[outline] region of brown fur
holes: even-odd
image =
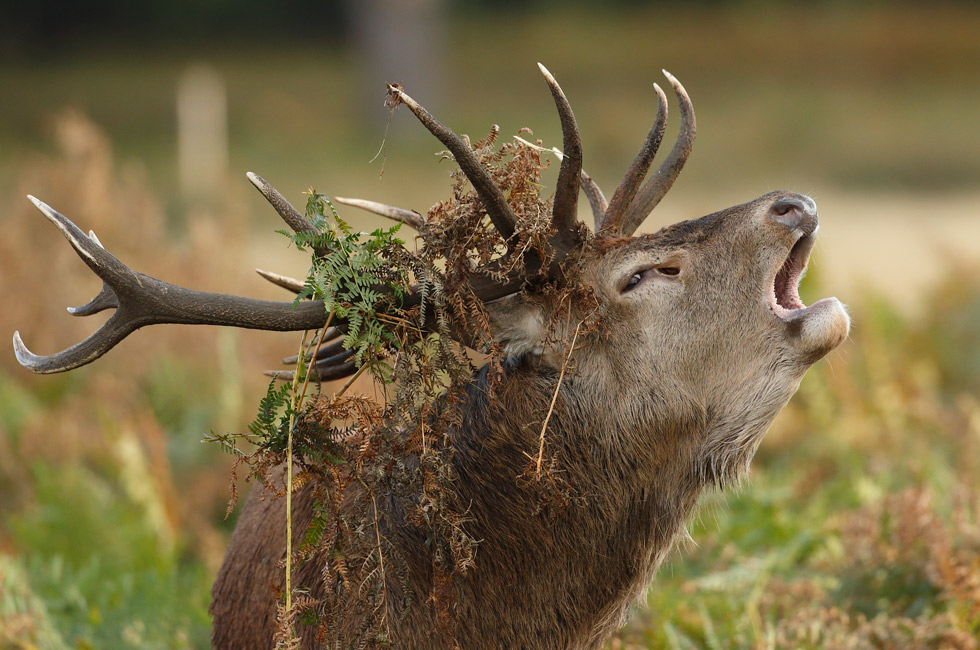
[[[549,314],[543,301],[518,296],[487,305],[507,356],[504,378],[488,400],[483,372],[470,385],[463,424],[453,432],[457,504],[473,518],[468,530],[480,541],[474,570],[455,578],[455,636],[461,648],[595,649],[626,620],[629,607],[644,591],[707,486],[728,484],[743,475],[765,430],[796,389],[805,369],[847,337],[848,318],[836,300],[816,305],[800,321],[782,321],[771,312],[766,301],[776,273],[800,234],[771,217],[771,205],[789,193],[773,193],[748,203],[644,237],[597,241],[583,267],[582,278],[599,299],[603,328],[580,338],[547,430],[547,445],[570,497],[568,504],[550,504],[520,480],[538,446],[540,429],[558,381],[564,350],[546,343]],[[213,590],[214,644],[220,648],[270,648],[275,604],[271,585],[282,586],[284,500],[264,499],[259,488],[249,496]],[[395,648],[447,648],[450,641],[437,631],[432,605],[420,601],[404,613],[398,609],[399,594],[391,593],[389,618]],[[381,532],[395,543],[409,566],[412,590],[421,601],[432,591],[431,560],[417,528],[390,524]],[[661,263],[682,269],[678,278],[653,274],[629,293],[619,292],[633,274]],[[308,488],[294,495],[294,533],[298,541],[312,513]],[[298,568],[293,582],[316,588],[322,558],[313,558]],[[397,522],[402,503],[381,504]],[[574,321],[557,335],[569,342]],[[307,630],[304,647],[314,645]]]

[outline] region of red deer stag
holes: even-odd
[[[545,255],[525,253],[520,264],[507,264],[524,219],[470,146],[396,86],[388,87],[393,104],[405,104],[451,152],[500,238],[502,256],[486,262],[499,272],[472,277],[470,287],[483,306],[502,357],[491,395],[489,373],[477,371],[465,391],[459,420],[447,431],[452,449],[452,501],[466,515],[468,532],[479,544],[473,567],[452,577],[451,632],[447,634],[436,605],[438,586],[425,528],[408,522],[415,495],[378,495],[373,518],[362,517],[401,561],[401,579],[385,583],[387,642],[402,648],[598,648],[621,624],[678,537],[704,489],[728,485],[744,475],[765,431],[796,390],[807,369],[846,339],[850,320],[836,297],[803,306],[797,291],[819,226],[815,202],[803,195],[781,191],[646,235],[632,235],[672,185],[691,151],[695,130],[694,110],[682,85],[666,74],[679,102],[682,123],[677,141],[664,162],[646,179],[665,130],[667,97],[655,83],[659,106],[653,127],[609,202],[582,169],[581,141],[571,108],[554,78],[542,67],[560,116],[564,149],[553,200]],[[20,364],[39,374],[65,371],[93,361],[137,328],[154,323],[208,324],[274,330],[311,330],[325,326],[325,308],[319,301],[273,302],[187,290],[132,271],[57,211],[31,198],[105,284],[94,300],[71,313],[83,316],[113,307],[116,313],[90,338],[51,356],[33,355],[15,332],[14,345]],[[222,648],[269,647],[277,624],[271,585],[283,585],[285,499],[265,498],[257,488],[247,499],[213,590],[214,644]],[[542,422],[574,501],[565,507],[545,508],[518,479],[543,440]],[[353,647],[355,640],[368,644],[361,622],[334,621],[329,631],[303,630],[305,646]],[[555,291],[572,284],[587,293],[600,326],[578,330],[585,313],[556,319]],[[322,577],[333,558],[323,552],[298,566],[293,583],[309,586],[311,600],[343,587]],[[259,176],[248,176],[295,232],[310,231],[311,223]],[[317,505],[308,483],[293,496],[294,543],[298,545]],[[334,345],[314,363],[321,380],[351,375],[354,363]],[[418,214],[369,202],[337,199],[410,223],[425,237],[430,223]],[[586,192],[595,220],[594,234],[576,220],[579,190]],[[326,332],[328,341],[344,334],[341,322]],[[564,372],[574,351],[574,370]],[[343,593],[356,599],[356,586]]]

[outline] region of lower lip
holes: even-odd
[[[785,322],[793,321],[803,317],[814,311],[821,311],[829,304],[839,303],[838,299],[834,297],[830,297],[819,300],[808,306],[796,309],[787,309],[782,307],[777,304],[770,306],[771,311],[781,320]]]

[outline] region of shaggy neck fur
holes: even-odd
[[[708,410],[690,403],[685,415],[646,394],[622,392],[618,404],[598,403],[594,384],[581,375],[566,374],[546,433],[545,458],[554,460],[540,481],[533,476],[541,425],[558,381],[558,372],[541,367],[533,354],[507,366],[505,378],[491,390],[484,371],[468,389],[466,417],[454,435],[457,508],[471,517],[466,529],[479,543],[474,568],[453,578],[455,639],[463,649],[518,648],[580,650],[596,648],[623,623],[631,605],[640,597],[679,535],[710,478],[705,469],[705,449],[726,434]],[[253,490],[232,540],[214,590],[215,647],[253,647],[255,639],[271,639],[275,618],[274,604],[265,589],[242,589],[242,584],[281,584],[283,499],[260,501],[262,490]],[[403,557],[414,602],[404,606],[406,595],[388,587],[390,634],[400,648],[450,648],[449,639],[439,635],[434,607],[425,600],[433,586],[432,559],[421,527],[400,525],[404,504],[378,504],[390,514],[382,532]],[[312,515],[313,501],[306,486],[294,498],[294,535],[298,544]],[[329,558],[314,557],[299,565],[293,582],[313,586],[312,597],[323,587],[319,569]],[[316,648],[311,627],[303,631],[304,647]],[[236,621],[235,612],[251,611],[246,626]]]
[[[595,404],[594,386],[573,376],[564,379],[555,412],[546,431],[545,457],[554,458],[553,475],[535,483],[517,478],[528,469],[538,447],[541,424],[557,382],[557,373],[548,374],[526,359],[509,370],[494,400],[488,399],[486,380],[481,378],[471,386],[469,415],[455,441],[460,503],[474,517],[470,532],[481,541],[475,570],[459,578],[458,640],[463,647],[594,648],[623,623],[629,607],[644,590],[680,532],[703,487],[696,460],[709,426],[703,413],[665,423],[649,412],[639,421],[626,405]],[[549,489],[565,490],[569,502],[552,505],[548,499]],[[511,628],[500,629],[500,621],[514,621]],[[624,427],[623,411],[631,421]]]

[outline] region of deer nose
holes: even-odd
[[[770,207],[770,214],[772,218],[792,230],[801,229],[805,235],[812,234],[816,229],[818,222],[816,203],[808,197],[800,194],[794,194],[780,198]]]

